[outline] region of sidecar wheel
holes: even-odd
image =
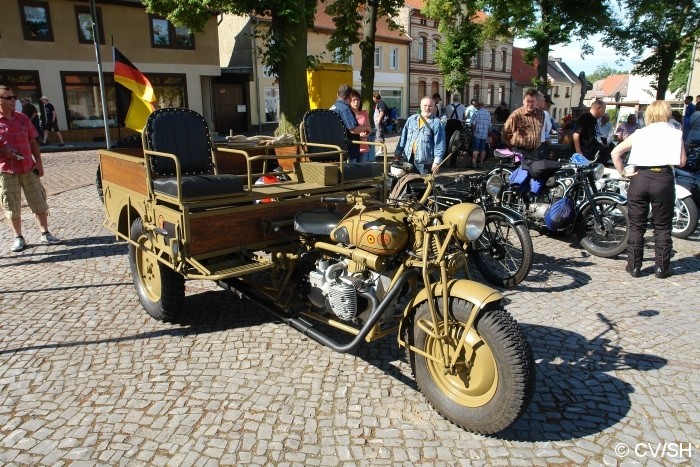
[[[698,222],[698,207],[690,196],[683,199],[677,199],[675,203],[674,217],[672,223],[672,236],[675,238],[684,239],[690,236],[696,229]]]
[[[578,215],[575,228],[577,237],[582,247],[595,256],[607,258],[614,257],[626,250],[629,231],[628,209],[624,206],[604,199],[596,199],[595,205],[589,204]],[[596,226],[593,210],[594,206],[600,212],[604,226]]]
[[[128,247],[128,255],[133,281],[140,301],[143,307],[150,316],[158,321],[169,322],[176,322],[182,313],[185,294],[185,286],[184,277],[158,261],[155,255],[148,250],[149,239],[145,234],[142,218],[138,218],[133,221],[130,232],[130,238],[145,248],[138,248],[130,243]]]
[[[483,311],[476,321],[473,329],[467,330],[463,327],[471,312],[472,304],[460,299],[452,299],[450,309],[450,334],[445,341],[438,339],[432,324],[427,302],[419,306],[413,319],[413,324],[407,331],[407,342],[438,361],[426,357],[413,351],[409,351],[409,359],[418,385],[428,401],[443,417],[464,429],[475,433],[494,434],[510,426],[522,413],[531,399],[534,389],[534,363],[530,348],[516,322],[505,309],[499,308]],[[442,348],[445,343],[451,351],[456,348],[464,332],[468,332],[465,346],[452,373],[446,371],[441,362]]]

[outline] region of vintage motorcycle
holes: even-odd
[[[266,252],[260,252],[280,264],[270,271],[243,278],[221,281],[222,287],[246,297],[308,336],[338,352],[349,352],[363,343],[397,331],[399,345],[406,348],[408,359],[419,387],[433,407],[446,418],[464,429],[480,433],[497,433],[512,424],[526,407],[533,391],[534,364],[532,355],[523,333],[501,303],[502,295],[497,291],[468,279],[450,279],[465,262],[465,249],[449,248],[456,243],[467,245],[481,236],[486,218],[483,210],[475,204],[460,203],[443,210],[428,211],[424,208],[435,186],[433,175],[424,178],[426,189],[420,199],[407,198],[388,204],[361,192],[342,196],[324,196],[322,202],[333,205],[352,205],[346,215],[332,208],[303,211],[295,215],[294,224],[299,240]],[[355,335],[349,343],[340,343],[310,324],[310,318]],[[289,303],[288,310],[278,305]]]
[[[690,236],[696,230],[698,223],[698,208],[691,191],[692,187],[692,182],[688,183],[688,179],[692,178],[692,174],[680,170],[676,170],[676,179],[675,192],[676,196],[672,224],[672,236],[675,238],[684,239]],[[618,193],[626,197],[630,182],[630,179],[620,175],[616,169],[606,167],[602,178],[595,182],[599,190]]]
[[[529,225],[547,231],[556,233],[575,234],[582,246],[593,255],[601,257],[614,257],[626,249],[629,228],[626,198],[617,193],[598,191],[594,182],[601,178],[604,169],[602,164],[593,163],[578,153],[573,155],[568,163],[557,163],[553,161],[530,161],[523,159],[520,166],[500,167],[493,170],[489,175],[497,175],[505,182],[497,200],[503,205],[507,206],[521,213],[527,220]],[[516,154],[506,150],[498,150],[502,159],[515,158]]]
[[[468,258],[476,267],[485,279],[496,286],[507,288],[514,287],[525,279],[532,266],[533,256],[533,244],[524,218],[517,212],[507,207],[494,205],[494,196],[498,195],[502,187],[502,179],[496,175],[486,176],[478,174],[475,175],[457,175],[447,182],[435,185],[426,207],[431,210],[443,210],[460,203],[476,203],[484,209],[486,217],[484,229],[481,235],[468,245]],[[423,194],[424,186],[420,183],[408,183],[400,196],[418,198]],[[464,274],[469,277],[467,270]],[[462,248],[461,244],[456,248]]]

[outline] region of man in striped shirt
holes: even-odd
[[[525,158],[532,159],[537,159],[544,120],[544,115],[541,109],[536,106],[537,98],[537,91],[531,88],[526,91],[523,98],[523,106],[513,111],[509,116],[504,126],[503,132],[505,140],[511,147],[513,151],[521,153]]]

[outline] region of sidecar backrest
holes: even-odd
[[[183,200],[187,199],[228,195],[243,192],[243,180],[233,174],[217,174],[214,162],[213,147],[206,121],[200,114],[189,109],[181,108],[162,108],[151,113],[147,120],[143,136],[145,153],[152,175],[153,191]],[[152,151],[170,154],[176,158],[179,163],[180,184],[178,182],[178,170],[174,159],[147,152]]]
[[[325,109],[312,109],[305,113],[301,126],[301,137],[303,142],[322,144],[337,146],[344,151],[348,148],[348,144],[347,131],[340,116],[336,112]],[[310,159],[319,162],[335,162],[339,160],[339,156],[317,156]],[[306,152],[310,154],[328,152],[329,148],[321,147],[308,146]]]

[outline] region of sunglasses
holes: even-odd
[[[0,96],[0,99],[7,100],[17,100],[18,98],[18,96],[13,95],[11,96]]]

